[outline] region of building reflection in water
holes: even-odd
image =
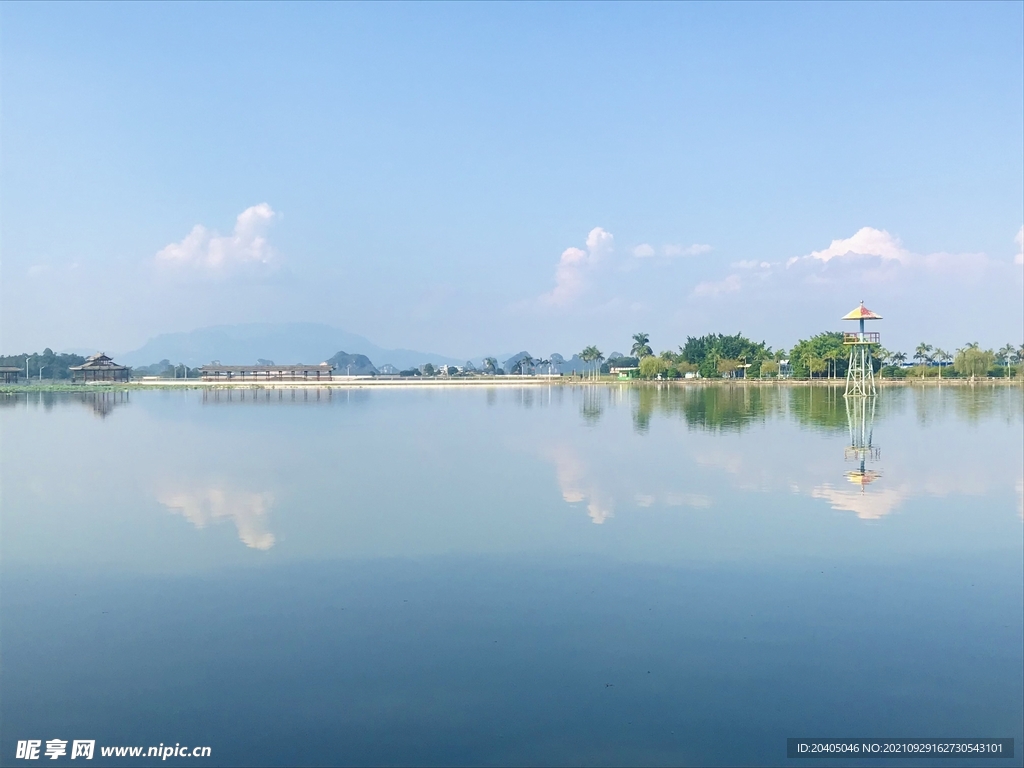
[[[205,388],[202,393],[202,401],[204,405],[230,404],[271,404],[332,403],[337,400],[343,402],[355,399],[365,400],[369,395],[362,390],[345,389],[335,393],[331,388],[307,386],[255,386],[243,387]]]
[[[211,487],[206,489],[162,492],[157,497],[159,502],[173,512],[181,514],[198,529],[204,529],[210,524],[229,520],[234,523],[240,540],[248,547],[260,550],[268,550],[275,544],[275,536],[267,530],[267,519],[269,510],[273,503],[273,496],[269,493],[254,493],[219,487]]]
[[[28,407],[34,405],[43,407],[47,411],[52,410],[55,406],[70,403],[80,404],[90,408],[97,417],[106,418],[117,407],[130,404],[130,390],[99,390],[97,391],[65,392],[42,391],[38,392],[8,392],[0,395],[0,406],[15,406]]]
[[[859,487],[857,491],[838,489],[828,484],[813,488],[811,495],[828,501],[833,509],[853,512],[861,519],[868,520],[879,519],[893,512],[905,498],[905,489],[876,489],[868,490],[868,486],[882,477],[882,473],[869,465],[880,460],[880,449],[873,441],[873,429],[877,397],[851,397],[844,398],[847,420],[849,443],[844,449],[844,459],[855,464],[855,468],[844,473],[848,482]]]
[[[878,461],[880,457],[879,448],[873,444],[873,428],[876,398],[844,397],[849,431],[850,444],[844,451],[845,458],[859,463],[859,467],[845,473],[849,482],[859,485],[863,493],[869,484],[881,477],[881,473],[875,470],[866,468],[866,461]]]
[[[76,396],[83,404],[91,407],[94,414],[100,418],[106,418],[116,407],[129,404],[130,400],[130,392],[126,390],[115,391],[86,392]]]

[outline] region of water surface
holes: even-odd
[[[488,389],[169,391],[9,397],[2,402],[2,538],[0,542],[0,760],[13,765],[16,739],[96,739],[98,745],[210,744],[213,756],[202,764],[414,764],[779,765],[789,736],[1015,737],[1017,758],[977,764],[1021,764],[1024,605],[1024,410],[1019,387],[886,388],[873,406],[848,409],[839,391],[826,388],[694,386]]]

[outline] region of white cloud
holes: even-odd
[[[829,282],[829,274],[834,280],[839,274],[825,271],[836,264],[842,264],[846,272],[841,279],[845,282],[858,278],[863,282],[875,284],[909,279],[908,269],[920,274],[944,275],[960,279],[978,280],[994,263],[984,253],[958,253],[936,252],[928,254],[915,253],[904,246],[900,239],[883,230],[863,226],[850,238],[833,240],[829,247],[803,256],[790,258],[786,263],[787,268],[800,264],[805,269],[817,264],[818,269],[806,278],[808,282]]]
[[[693,244],[689,246],[684,246],[677,244],[666,244],[661,247],[660,252],[662,256],[669,259],[679,257],[694,256],[709,252],[713,249],[710,245],[702,244]],[[650,258],[655,256],[658,252],[654,247],[647,243],[642,243],[632,249],[632,253],[635,258]]]
[[[689,246],[683,246],[675,244],[666,244],[662,249],[665,256],[670,258],[680,256],[694,256],[709,252],[713,249],[709,244],[693,244]]]
[[[585,249],[571,247],[563,251],[555,272],[555,287],[540,298],[543,303],[556,306],[565,306],[570,304],[585,291],[587,284],[587,273],[609,255],[613,249],[613,235],[599,227],[595,227],[588,235]]]
[[[46,263],[42,263],[30,265],[26,271],[26,276],[31,279],[44,279],[51,280],[73,274],[79,267],[78,262],[70,262],[61,264],[53,265]]]
[[[255,265],[268,265],[274,260],[275,254],[265,236],[265,231],[276,215],[266,202],[248,208],[238,215],[233,233],[224,237],[198,223],[181,242],[169,244],[156,254],[155,263],[164,268],[196,270],[211,274],[223,274],[234,268]]]
[[[797,286],[817,288],[828,285],[862,285],[877,289],[881,285],[900,286],[919,285],[925,277],[933,280],[932,287],[957,283],[977,283],[982,280],[993,279],[998,270],[1007,266],[991,259],[983,253],[916,253],[906,247],[899,238],[884,230],[864,226],[850,237],[832,240],[828,247],[788,259],[783,270],[773,269],[780,264],[749,259],[732,263],[730,272],[724,279],[699,283],[693,290],[693,296],[716,296],[740,292],[756,283],[762,292],[794,290]]]
[[[1015,242],[1018,248],[1018,251],[1014,258],[1014,264],[1024,264],[1024,226],[1022,226],[1015,237]]]
[[[884,230],[878,230],[871,227],[863,227],[850,238],[833,240],[829,247],[820,251],[813,251],[807,258],[828,262],[833,258],[851,255],[873,256],[900,261],[906,261],[910,254],[903,246],[899,238],[894,237]]]
[[[723,280],[715,282],[701,282],[694,288],[693,293],[696,296],[717,296],[723,294],[739,291],[741,287],[741,282],[738,275],[730,274]]]

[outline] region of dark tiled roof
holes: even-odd
[[[71,366],[68,370],[77,371],[92,371],[103,370],[110,371],[127,370],[127,367],[116,364],[111,358],[104,353],[100,352],[90,356],[86,360],[86,362],[79,366]]]

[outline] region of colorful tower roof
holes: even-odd
[[[859,320],[882,319],[882,317],[864,306],[863,301],[859,306],[847,314],[841,319],[846,320]]]

